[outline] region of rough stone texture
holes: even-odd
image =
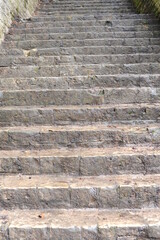
[[[9,30],[8,29],[11,25],[14,19],[18,17],[18,18],[23,19],[30,18],[33,14],[38,3],[38,0],[0,0],[0,42],[3,40],[4,34],[5,33]]]
[[[70,208],[95,208],[116,209],[120,209],[131,208],[129,209],[160,207],[160,175],[154,175],[121,175],[86,177],[54,177],[50,175],[32,176],[8,176],[0,178],[1,187],[0,194],[0,207],[3,209],[13,209],[18,208],[22,209],[26,208],[33,209]]]
[[[40,174],[51,174],[55,175],[62,174],[78,176],[80,175],[85,176],[92,176],[118,174],[139,174],[137,173],[148,174],[159,173],[160,169],[160,151],[148,146],[147,149],[144,147],[131,147],[97,148],[78,148],[70,150],[61,148],[61,152],[59,149],[44,150],[38,151],[24,151],[20,150],[12,151],[1,151],[0,164],[0,173],[16,173],[37,175]]]
[[[11,126],[27,126],[29,121],[31,125],[53,125],[51,124],[60,125],[64,125],[69,124],[71,120],[73,125],[79,124],[79,125],[100,123],[105,123],[106,121],[109,123],[115,123],[118,121],[124,124],[127,122],[128,124],[132,123],[130,121],[139,123],[143,123],[146,121],[151,123],[156,122],[160,122],[159,104],[156,103],[152,104],[121,104],[121,107],[117,104],[111,105],[113,104],[94,105],[90,106],[86,105],[72,106],[68,105],[64,106],[48,106],[48,107],[22,106],[0,107],[0,126],[4,127]]]
[[[59,239],[72,240],[98,240],[96,239],[105,240],[125,240],[148,240],[152,239],[157,240],[160,238],[160,234],[159,229],[160,229],[159,210],[152,209],[147,211],[146,210],[136,211],[118,211],[96,210],[90,210],[87,209],[83,210],[68,210],[36,211],[19,211],[21,210],[10,212],[2,211],[2,216],[4,220],[1,221],[2,232],[4,239],[17,240],[21,239],[26,240],[35,240],[39,239],[48,240],[55,240]]]
[[[160,240],[160,53],[160,37],[159,22],[153,15],[136,13],[131,0],[45,0],[41,1],[34,17],[23,20],[23,14],[14,21],[0,48],[0,211],[0,239],[5,240],[150,240]]]
[[[160,131],[159,124],[139,125],[134,126],[130,125],[127,126],[123,125],[106,125],[98,124],[100,125],[76,126],[45,126],[23,127],[17,127],[3,128],[0,131],[0,150],[33,149],[46,149],[66,147],[70,148],[81,147],[107,147],[116,145],[117,146],[126,146],[140,144],[150,145],[154,144],[159,146],[160,142]]]

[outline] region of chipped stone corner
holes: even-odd
[[[12,23],[15,18],[17,17],[21,19],[25,19],[30,18],[33,14],[38,4],[39,0],[0,0],[0,43],[4,38],[4,34],[8,32],[8,30]]]

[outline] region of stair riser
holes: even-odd
[[[138,87],[149,87],[153,88],[156,87],[160,88],[160,75],[120,75],[115,76],[113,75],[107,76],[95,75],[97,76],[77,77],[62,77],[58,78],[54,77],[48,78],[47,77],[41,78],[1,78],[0,81],[0,89],[8,91],[8,86],[10,86],[10,90],[25,90],[30,89],[34,90],[41,89],[45,90],[46,89],[61,89],[66,90],[71,88],[72,89],[76,89],[101,88],[109,88]]]
[[[149,226],[145,225],[136,227],[137,226],[117,227],[112,227],[107,226],[105,227],[102,222],[102,226],[96,225],[94,224],[87,228],[88,227],[77,227],[77,228],[74,226],[70,228],[62,228],[54,226],[52,227],[47,227],[43,226],[35,228],[30,227],[24,228],[26,227],[21,227],[13,226],[9,227],[9,238],[7,237],[8,235],[7,228],[6,232],[6,239],[3,234],[3,239],[6,240],[10,239],[11,240],[18,240],[23,237],[23,240],[28,240],[27,237],[30,236],[32,237],[32,240],[37,240],[37,238],[40,240],[46,239],[49,240],[55,240],[59,239],[68,240],[87,240],[85,239],[94,240],[100,239],[103,240],[111,240],[109,239],[116,240],[118,236],[118,238],[121,239],[129,240],[137,238],[137,239],[150,240],[152,236],[155,236],[156,232],[159,232],[159,226]]]
[[[80,3],[79,4],[91,2],[97,2],[102,3],[100,2],[104,3],[102,2],[109,3],[114,3],[110,0],[105,1],[107,0],[92,0],[94,1],[89,0],[85,1],[87,0],[82,0],[78,2]],[[41,2],[43,7],[53,5],[51,6],[55,5],[55,2],[51,0],[42,0]],[[77,3],[77,2],[76,0],[66,1],[68,0],[64,1],[59,0],[61,1],[56,1],[56,4],[68,3],[69,2],[70,4]],[[122,3],[130,3],[130,1],[128,0],[127,1],[125,0],[124,1],[120,0],[122,1],[118,0],[113,1],[117,4]]]
[[[29,55],[32,56],[53,56],[51,55],[59,56],[60,54],[67,55],[76,55],[80,54],[87,55],[92,55],[111,54],[126,54],[145,53],[156,53],[160,51],[160,47],[158,45],[156,46],[147,46],[149,47],[141,46],[136,46],[138,47],[131,46],[111,47],[113,46],[107,47],[100,47],[102,46],[96,47],[86,47],[68,48],[59,48],[59,50],[55,48],[51,49],[38,49],[34,51],[29,51]]]
[[[121,4],[122,3],[117,3],[116,5],[112,3],[107,3],[103,2],[99,3],[94,2],[92,5],[91,2],[87,3],[88,2],[84,3],[86,4],[80,3],[74,4],[76,3],[70,4],[62,3],[58,5],[58,4],[51,5],[46,7],[41,7],[35,12],[46,13],[51,12],[56,10],[59,11],[67,9],[68,10],[75,10],[73,9],[80,10],[78,9],[82,10],[86,9],[88,10],[92,9],[96,9],[97,6],[97,9],[102,9],[103,7],[109,10],[112,9],[110,10],[125,9],[123,8],[130,9],[134,9],[133,4],[129,3],[125,3]]]
[[[78,54],[91,55],[110,54],[125,54],[144,53],[157,53],[157,50],[158,52],[160,48],[157,44],[157,46],[150,47],[149,45],[148,47],[142,46],[138,47],[130,46],[132,47],[127,46],[113,47],[104,47],[98,46],[100,47],[95,47],[71,48],[65,48],[59,49],[59,51],[58,53],[58,49],[44,49],[38,50],[34,52],[30,51],[30,55],[33,56],[49,56],[54,55],[59,56],[60,54],[69,55],[74,55]],[[151,49],[152,47],[152,51]]]
[[[114,8],[102,7],[98,7],[94,6],[96,7],[90,7],[92,8],[87,7],[83,8],[71,8],[65,9],[67,8],[60,9],[60,8],[53,11],[44,12],[39,10],[39,11],[35,12],[39,15],[44,16],[57,14],[57,11],[60,14],[81,14],[100,13],[113,13],[111,14],[118,13],[132,13],[134,12],[134,8],[130,7],[124,9],[123,7]]]
[[[150,133],[146,128],[146,132],[139,132],[135,133],[129,132],[128,133],[120,131],[115,131],[111,130],[87,131],[61,131],[53,132],[52,130],[47,132],[35,132],[31,130],[27,132],[20,132],[0,131],[0,149],[3,150],[27,149],[47,149],[65,147],[72,147],[70,148],[79,147],[104,147],[116,145],[124,146],[130,144],[160,144],[160,137],[159,130],[155,129]]]
[[[24,106],[45,105],[78,105],[85,104],[83,105],[91,104],[89,105],[110,104],[117,104],[122,103],[120,104],[131,103],[144,103],[148,102],[151,103],[160,102],[160,89],[149,88],[145,89],[134,88],[132,89],[114,89],[94,90],[71,90],[67,91],[63,90],[59,91],[52,91],[48,90],[44,91],[31,91],[25,92],[27,91],[17,92],[3,92],[3,96],[1,96],[0,103],[1,106]]]
[[[129,108],[121,108],[115,107],[107,109],[80,109],[78,110],[74,109],[70,110],[70,109],[64,110],[66,109],[61,109],[57,110],[57,109],[50,110],[44,109],[46,110],[40,108],[33,110],[0,110],[0,127],[12,126],[16,126],[43,125],[50,125],[55,124],[59,125],[74,124],[86,124],[86,123],[90,124],[96,122],[110,122],[108,123],[115,122],[127,122],[131,121],[132,123],[135,121],[155,121],[160,122],[160,107],[157,106],[152,108],[142,107],[137,108],[139,109],[133,107]]]
[[[102,7],[100,6],[105,6],[111,8],[115,8],[115,9],[119,7],[132,7],[133,9],[133,4],[129,2],[124,3],[120,2],[110,2],[100,1],[102,2],[95,1],[91,2],[93,1],[88,1],[86,2],[80,2],[82,3],[74,2],[63,2],[65,3],[60,2],[55,4],[41,5],[39,9],[37,10],[41,11],[45,11],[45,12],[59,8],[59,10],[61,6],[63,8],[67,7],[69,8],[80,7],[80,8],[87,7],[98,6]]]
[[[114,3],[110,0],[105,1],[107,0],[92,0],[94,1],[89,0],[85,1],[87,0],[82,0],[78,2],[80,3],[79,4],[91,2],[97,2],[102,3],[100,2],[104,3],[102,2],[109,3]],[[41,0],[41,4],[40,5],[44,7],[47,6],[45,7],[52,5],[52,7],[55,3],[54,1],[50,0]],[[67,3],[69,2],[70,4],[77,3],[77,2],[76,0],[66,1],[68,0],[64,1],[63,1],[59,0],[61,1],[56,1],[56,5],[58,4]],[[121,1],[123,0],[116,0],[114,1],[116,4],[121,3],[126,3],[126,4],[130,2],[129,0],[125,1],[127,0]]]
[[[146,64],[140,63],[142,64],[136,64],[114,65],[97,65],[99,64],[91,65],[72,65],[54,66],[43,67],[35,66],[22,66],[17,68],[1,67],[0,72],[1,79],[2,78],[6,78],[10,77],[15,78],[23,78],[28,77],[26,78],[35,77],[50,77],[77,76],[89,76],[104,75],[109,74],[107,75],[118,74],[160,74],[160,71],[159,64],[154,63]]]
[[[159,38],[149,39],[143,39],[145,38],[139,39],[129,39],[125,38],[127,39],[96,39],[76,40],[78,39],[72,40],[57,40],[39,41],[41,40],[33,41],[35,40],[29,41],[22,41],[16,42],[14,41],[2,43],[5,48],[19,48],[28,49],[39,48],[43,48],[64,47],[74,47],[93,46],[120,46],[118,47],[125,46],[141,46],[156,45],[160,45],[160,40]]]
[[[61,34],[63,33],[49,34],[30,34],[24,35],[26,34],[16,35],[6,35],[6,41],[15,41],[22,40],[20,41],[29,40],[52,40],[71,39],[77,39],[81,40],[90,39],[98,39],[119,38],[126,38],[126,32],[112,32],[104,33],[106,32],[99,33],[93,32],[87,33],[84,32],[80,33],[67,33]],[[160,36],[160,32],[158,31],[143,31],[141,32],[127,32],[127,38],[159,38]]]
[[[128,9],[126,10],[122,9],[121,12],[118,8],[116,12],[115,10],[110,10],[110,11],[106,9],[102,8],[103,9],[98,9],[94,8],[96,9],[77,10],[59,11],[51,12],[47,13],[49,14],[42,14],[38,12],[37,11],[37,15],[40,14],[41,16],[41,18],[47,18],[53,15],[57,16],[58,15],[64,16],[63,15],[68,18],[68,15],[90,15],[88,14],[95,15],[111,15],[115,14],[114,15],[126,14],[130,15],[128,14],[133,14],[133,9]]]
[[[109,0],[105,1],[107,0],[99,0],[101,1],[97,0],[99,1],[95,0],[91,1],[92,0],[84,0],[82,1],[83,0],[79,1],[79,4],[86,3],[92,3],[90,2],[94,3],[97,2],[102,3],[100,2],[104,3],[102,2],[109,3],[113,3],[111,0],[107,1]],[[46,0],[41,0],[41,3],[43,3],[39,6],[46,7],[55,4],[54,1]],[[56,1],[56,5],[58,4],[67,3],[69,2],[71,4],[77,3],[77,1],[75,0],[71,1]],[[113,1],[117,4],[118,3],[123,3],[125,2],[124,1],[120,0],[122,1],[118,0]],[[129,0],[125,1],[126,5],[128,2],[129,4]]]
[[[100,38],[98,39],[117,38],[126,38],[126,33],[124,32],[115,32],[117,33],[112,32],[104,33],[106,32],[99,33],[93,32],[87,33],[84,32],[80,33],[75,33],[77,34],[71,33],[67,33],[43,34],[30,34],[24,35],[26,34],[16,35],[7,35],[6,37],[6,41],[12,41],[37,40],[47,40],[74,39],[84,40],[87,39],[93,39]],[[127,34],[127,38],[159,38],[160,36],[160,32],[158,31],[144,31],[140,32],[128,32]]]
[[[73,4],[72,5],[68,4],[55,5],[47,8],[41,8],[36,11],[41,14],[46,14],[57,11],[58,12],[64,11],[68,10],[66,11],[74,10],[72,11],[85,10],[89,10],[104,9],[102,8],[106,9],[106,7],[109,11],[111,10],[116,11],[120,9],[121,10],[125,8],[125,9],[130,10],[134,10],[133,5],[129,4],[117,4],[116,6],[111,4],[101,3],[95,3],[91,5],[91,4]]]
[[[80,1],[77,3],[77,1],[76,0],[74,1],[56,1],[56,3],[55,3],[52,1],[40,1],[42,2],[41,7],[41,8],[46,7],[48,7],[56,5],[67,4],[65,3],[70,4],[81,4],[90,3],[90,4],[93,3],[100,3],[113,4],[113,1],[109,0],[111,1],[101,0],[102,1],[92,0],[94,1],[88,0]],[[119,4],[129,4],[130,2],[129,0],[127,1],[114,1],[114,3]]]
[[[160,190],[160,186],[140,187],[123,186],[115,185],[116,186],[105,188],[92,187],[84,188],[71,188],[73,187],[55,189],[53,188],[41,188],[35,187],[28,189],[23,189],[23,187],[19,189],[0,189],[0,207],[3,209],[13,209],[17,208],[24,209],[28,208],[31,209],[40,209],[63,208],[100,208],[111,209],[116,208],[120,209],[129,208],[142,208],[151,206],[158,207],[160,206],[159,198]]]
[[[29,58],[23,57],[16,58],[14,57],[4,57],[0,58],[0,67],[6,67],[19,65],[24,66],[32,65],[31,66],[35,65],[42,66],[54,65],[65,64],[101,64],[119,64],[119,63],[123,64],[142,63],[156,63],[160,62],[160,58],[159,54],[145,54],[137,55],[139,54],[133,55],[135,54],[131,55],[105,55],[91,56],[81,55],[68,56],[62,55],[59,57],[40,57],[36,58],[28,57]]]
[[[149,53],[156,54],[160,51],[160,47],[157,45],[153,46],[117,46],[111,47],[113,46],[107,47],[102,46],[96,47],[97,46],[91,47],[79,47],[71,48],[73,47],[67,48],[62,47],[58,48],[36,49],[34,49],[28,50],[26,55],[29,56],[51,56],[70,55],[96,55],[115,54],[134,54]],[[22,50],[9,48],[11,49],[0,50],[0,55],[1,57],[8,56],[24,56],[25,54],[26,53]]]
[[[153,19],[144,20],[142,19],[137,19],[139,20],[134,19],[130,19],[124,20],[125,19],[117,20],[116,20],[108,18],[108,20],[104,19],[100,20],[94,20],[71,21],[72,20],[65,22],[66,21],[62,21],[56,22],[57,21],[39,22],[21,23],[20,25],[15,23],[13,26],[19,29],[30,28],[42,28],[46,27],[50,28],[53,27],[68,27],[83,26],[87,25],[88,26],[106,26],[110,27],[121,26],[137,26],[146,25],[147,28],[149,24],[150,25],[158,25],[158,21]]]
[[[84,13],[82,14],[96,13],[102,12],[103,13],[132,13],[134,12],[134,8],[129,6],[124,8],[123,6],[117,7],[118,8],[111,7],[105,6],[107,5],[102,6],[98,5],[100,6],[94,6],[88,7],[90,6],[80,7],[72,7],[70,6],[66,7],[64,6],[55,8],[48,11],[38,10],[37,13],[38,15],[45,16],[53,15],[58,13],[61,14],[80,14]]]
[[[101,3],[105,2],[106,3],[114,3],[110,0],[106,0],[108,1],[104,0],[92,0],[94,1],[89,0],[85,1],[87,0],[81,0],[80,2],[79,0],[79,4],[88,3],[94,3],[96,2]],[[54,1],[46,0],[41,0],[41,3],[43,3],[39,5],[42,7],[47,7],[51,5],[52,7],[54,3],[55,5]],[[75,0],[71,1],[56,1],[56,5],[59,4],[69,3],[72,4],[77,3],[77,1]],[[116,0],[114,1],[116,4],[123,3],[125,2],[121,0],[120,0]],[[129,0],[127,0],[125,3],[127,3],[125,4],[129,3]]]
[[[107,156],[81,157],[83,156],[75,157],[40,157],[36,156],[32,157],[33,156],[27,157],[0,157],[0,174],[19,174],[34,175],[45,174],[62,175],[62,174],[78,176],[96,176],[101,175],[124,174],[158,174],[160,169],[160,155],[156,154],[152,155],[129,155],[125,155]]]
[[[47,17],[41,16],[34,16],[31,20],[25,21],[29,23],[33,22],[44,22],[53,21],[51,22],[58,21],[56,22],[65,21],[76,21],[93,20],[97,19],[98,20],[106,20],[110,19],[115,20],[119,19],[120,20],[124,20],[128,19],[129,21],[132,20],[141,20],[148,21],[146,20],[151,19],[155,20],[156,18],[152,15],[148,14],[136,14],[132,13],[122,14],[114,13],[114,15],[112,14],[106,14],[108,15],[102,13],[94,14],[91,13],[87,15],[83,14],[77,14],[64,15],[54,14],[54,16],[45,16]]]
[[[116,27],[100,26],[86,26],[82,27],[78,26],[76,27],[72,27],[50,28],[33,28],[19,29],[13,28],[10,30],[10,34],[24,34],[45,33],[49,34],[50,33],[67,33],[71,32],[75,33],[82,32],[113,32],[125,31],[127,37],[127,32],[130,31],[147,31],[145,30],[159,31],[159,25],[151,25],[145,26],[147,25],[142,25],[140,26],[120,26]]]

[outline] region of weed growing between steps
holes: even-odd
[[[138,12],[143,13],[152,13],[156,15],[156,16],[160,18],[160,0],[133,0],[134,3],[138,11]]]

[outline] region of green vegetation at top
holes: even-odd
[[[140,13],[152,13],[156,15],[156,16],[160,18],[160,0],[133,0],[134,3],[137,9]]]

